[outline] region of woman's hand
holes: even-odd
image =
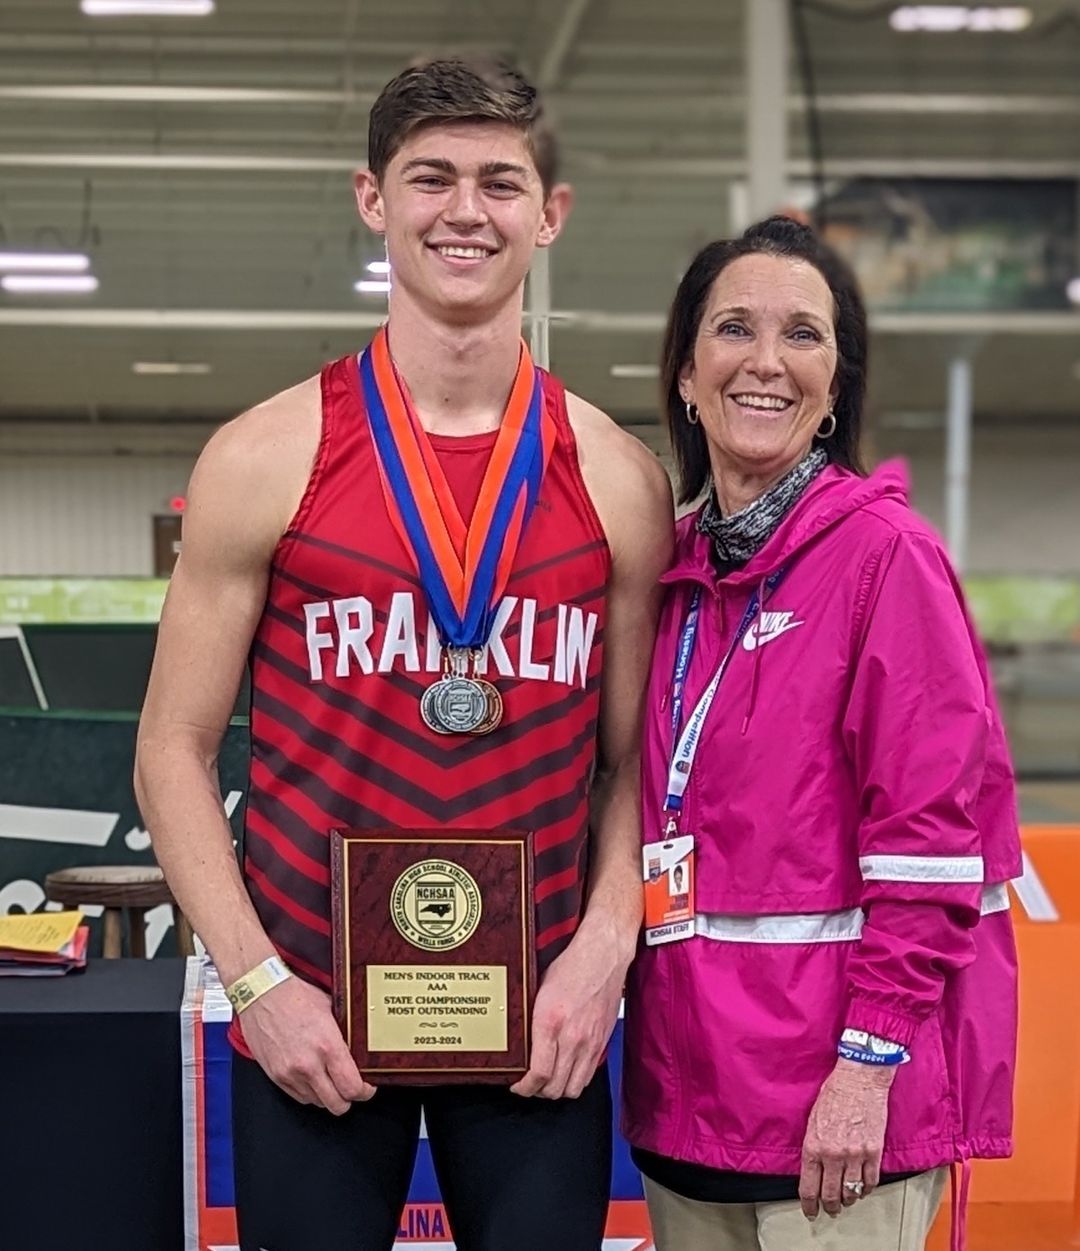
[[[825,1082],[811,1111],[803,1146],[799,1194],[802,1211],[809,1220],[815,1219],[821,1206],[832,1216],[869,1194],[878,1183],[888,1109],[889,1092],[895,1075],[895,1066],[875,1066],[838,1058],[835,1069]],[[862,1193],[844,1188],[844,1182],[862,1182]]]

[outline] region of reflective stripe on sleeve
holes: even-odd
[[[984,887],[980,911],[983,916],[1003,911],[1010,910],[1010,901],[1007,884],[1003,882]]]
[[[698,936],[719,942],[771,944],[825,943],[853,941],[860,938],[866,917],[860,907],[826,913],[758,915],[699,913],[696,918],[696,932]],[[1010,901],[1006,883],[999,883],[983,887],[980,914],[984,916],[1010,909]]]
[[[754,943],[816,943],[850,941],[858,939],[863,928],[864,914],[858,907],[842,911],[810,914],[746,915],[699,913],[696,919],[697,934],[716,941]]]
[[[983,882],[984,864],[981,856],[950,857],[889,855],[860,856],[859,865],[864,880],[934,883],[964,883],[979,884]]]

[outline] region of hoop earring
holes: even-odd
[[[688,401],[685,402],[686,418],[688,424],[695,425],[699,424],[700,416],[696,407]]]
[[[824,440],[830,438],[835,433],[837,426],[837,419],[831,407],[827,412],[826,417],[819,428],[816,433],[816,437]]]

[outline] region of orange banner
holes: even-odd
[[[1080,843],[1080,826],[1026,826],[1022,831],[1026,872],[1010,889],[1020,968],[1020,1021],[1015,1106],[1015,1155],[1008,1161],[975,1161],[973,1171],[967,1251],[1049,1251],[1080,1246],[1080,1210],[1074,1217],[1074,1202],[1080,1191]],[[946,1251],[949,1212],[947,1201],[927,1247],[932,1251]]]

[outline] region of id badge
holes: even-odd
[[[647,844],[642,848],[645,903],[645,942],[650,946],[688,939],[695,934],[694,835],[680,835],[672,839]]]

